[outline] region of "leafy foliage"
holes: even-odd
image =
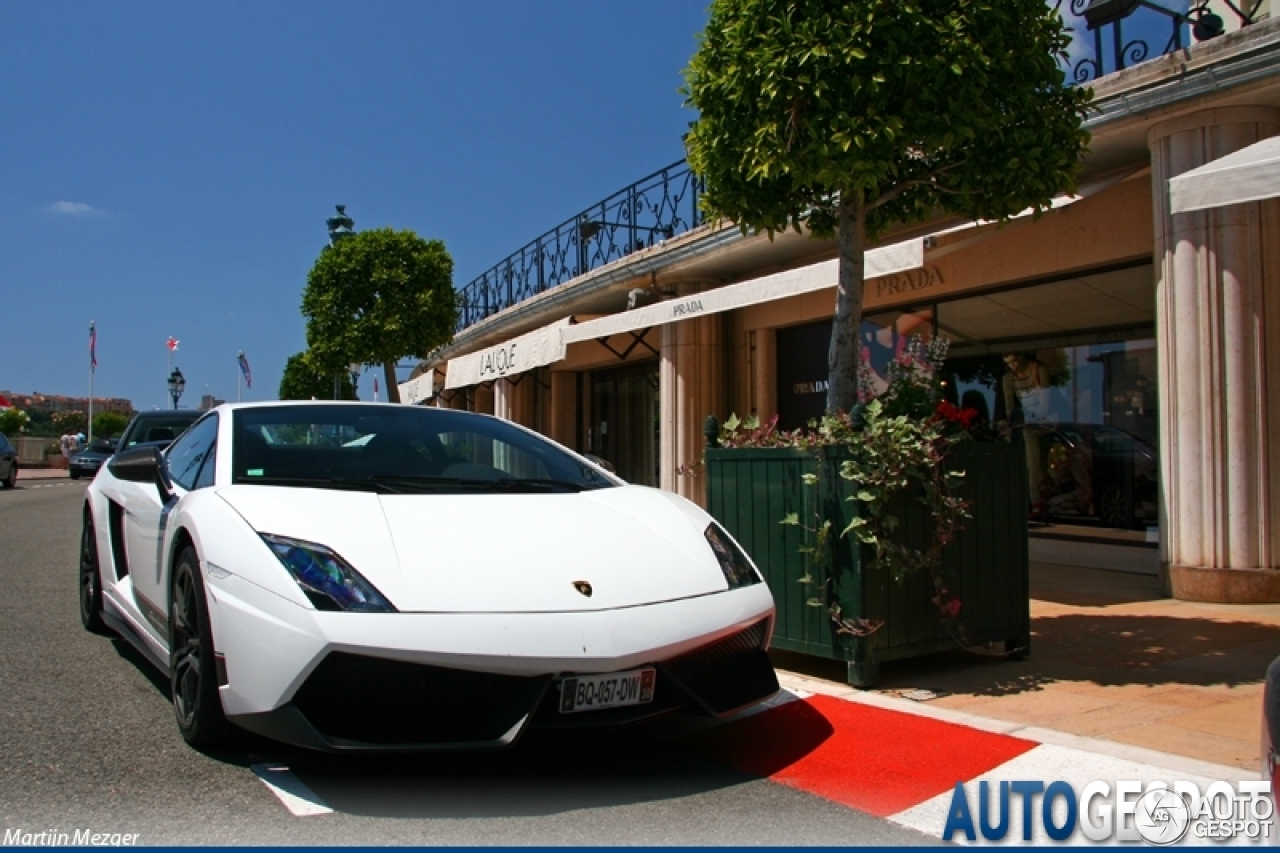
[[[302,301],[302,312],[307,321],[307,339],[311,361],[327,376],[346,372],[348,363],[383,364],[389,400],[399,402],[394,366],[402,357],[422,358],[451,340],[457,317],[456,299],[452,284],[453,261],[440,240],[424,240],[412,232],[383,228],[360,232],[343,238],[324,249],[309,274]]]
[[[95,438],[110,438],[120,436],[128,425],[129,417],[119,412],[111,411],[105,411],[95,415],[93,419],[93,432]]]
[[[15,436],[21,432],[25,431],[31,419],[26,412],[15,408],[7,408],[0,412],[0,433],[9,436]]]
[[[321,400],[334,399],[334,376],[339,378],[339,398],[343,400],[356,400],[357,396],[348,371],[344,366],[336,373],[326,373],[316,365],[309,352],[304,351],[289,357],[284,370],[278,392],[279,400]]]
[[[87,426],[87,418],[85,412],[78,410],[70,410],[52,413],[51,420],[53,426],[62,433],[77,433],[84,432]]]
[[[856,402],[856,331],[861,317],[864,247],[894,224],[918,222],[940,213],[971,219],[1005,219],[1028,208],[1045,209],[1056,194],[1073,189],[1077,164],[1089,137],[1080,127],[1090,94],[1086,88],[1066,88],[1058,62],[1068,43],[1061,19],[1040,0],[860,0],[856,3],[831,3],[824,0],[715,0],[698,49],[685,72],[687,100],[700,113],[686,138],[689,164],[707,182],[702,204],[708,213],[769,234],[790,228],[840,240],[840,274],[830,362],[828,412],[849,411]]]

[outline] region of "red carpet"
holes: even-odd
[[[973,778],[1035,747],[1032,742],[905,713],[885,710],[821,695],[780,706],[708,733],[698,739],[700,752],[736,768],[878,816],[889,816],[953,788],[956,782]]]

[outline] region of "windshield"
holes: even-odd
[[[616,486],[615,480],[553,444],[500,420],[461,412],[431,408],[316,404],[305,406],[258,407],[234,411],[233,483],[368,490],[386,493],[461,492],[572,492]]]
[[[142,443],[157,442],[171,442],[188,428],[203,412],[193,411],[156,416],[152,415],[138,416],[127,432],[126,441],[126,448]]]

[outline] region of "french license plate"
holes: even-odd
[[[652,667],[626,672],[564,678],[561,685],[560,713],[571,713],[644,704],[653,701],[656,672]]]

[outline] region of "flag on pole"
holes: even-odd
[[[243,351],[239,351],[237,358],[238,364],[245,380],[246,387],[252,388],[252,377],[249,363]]]
[[[179,340],[171,336],[168,339],[166,346],[171,353],[177,350],[179,344]]]
[[[96,354],[96,321],[91,321],[89,332],[89,349],[91,364],[91,371],[95,369],[97,365]]]

